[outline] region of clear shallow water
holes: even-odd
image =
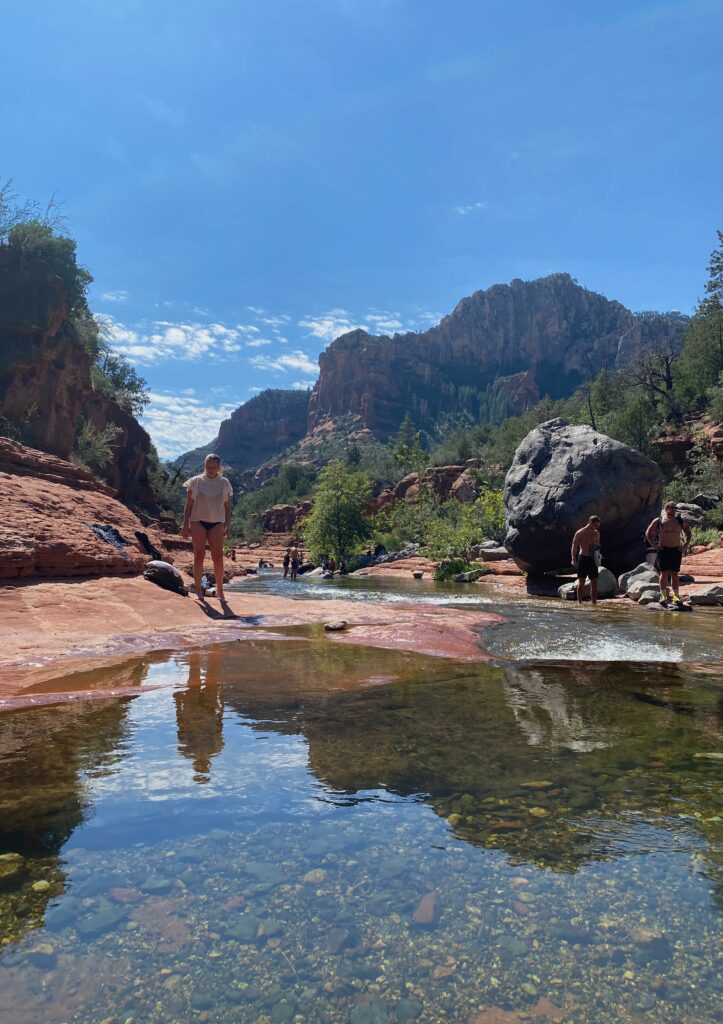
[[[514,661],[539,660],[597,662],[605,661],[638,662],[720,661],[723,648],[721,641],[721,620],[717,612],[699,610],[693,614],[663,613],[630,606],[626,603],[601,605],[593,611],[588,605],[581,609],[557,600],[501,593],[496,586],[482,584],[465,587],[453,583],[438,584],[430,580],[417,581],[375,577],[337,579],[331,582],[318,579],[284,581],[280,572],[266,572],[234,581],[230,590],[290,597],[301,600],[340,600],[379,604],[414,604],[454,608],[475,609],[504,616],[509,622],[484,634],[482,646],[493,654]]]
[[[138,659],[81,684],[157,685],[133,698],[99,700],[6,714],[0,717],[0,852],[22,855],[21,872],[0,895],[0,1022],[195,1021],[474,1021],[512,1024],[542,1014],[578,1023],[719,1021],[723,981],[715,955],[723,891],[720,860],[723,691],[719,670],[660,664],[515,663],[469,667],[394,652],[357,649],[321,641],[243,641],[171,658]]]

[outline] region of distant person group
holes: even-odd
[[[684,549],[691,541],[691,529],[677,512],[676,502],[670,501],[665,504],[662,514],[651,522],[645,533],[645,539],[651,551],[655,552],[655,568],[658,574],[660,591],[659,602],[663,606],[682,607],[679,591],[679,576]],[[597,605],[599,569],[602,563],[602,554],[600,533],[601,521],[599,516],[591,514],[586,525],[574,534],[571,551],[571,560],[577,571],[577,582],[576,593],[578,604],[584,599],[586,585],[589,581],[592,605]]]

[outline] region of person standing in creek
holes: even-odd
[[[571,553],[571,561],[577,570],[577,603],[582,603],[586,579],[589,579],[592,605],[597,605],[598,582],[600,559],[600,517],[592,515],[585,526],[576,532],[573,538]]]
[[[204,462],[204,472],[187,480],[184,484],[187,494],[182,531],[182,536],[193,541],[193,572],[197,598],[201,603],[205,602],[205,589],[202,584],[204,560],[207,542],[211,552],[217,597],[225,604],[223,585],[224,581],[223,552],[224,540],[229,534],[232,487],[228,479],[221,475],[221,462],[218,455],[208,454]]]
[[[683,549],[681,540],[684,536],[686,547],[691,541],[691,529],[678,513],[675,501],[667,501],[661,516],[653,520],[646,531],[645,537],[648,544],[658,552],[655,566],[659,574],[660,595],[659,599],[660,605],[667,606],[669,601],[669,586],[673,592],[673,607],[681,607],[679,592],[679,573],[682,561]]]

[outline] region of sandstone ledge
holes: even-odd
[[[239,637],[239,632],[254,629],[283,631],[284,627],[324,623],[331,611],[328,601],[300,601],[287,598],[229,592],[229,605],[236,618],[223,620],[218,601],[210,600],[211,618],[193,598],[168,593],[141,578],[116,577],[78,581],[21,582],[0,588],[0,710],[16,706],[18,697],[48,693],[51,679],[57,682],[62,673],[114,662],[144,652],[177,649]],[[370,605],[341,600],[334,602],[333,614],[348,621],[348,629],[341,635],[329,635],[326,642],[341,642],[402,650],[472,662],[487,660],[475,631],[504,621],[498,616],[473,611],[411,605]]]

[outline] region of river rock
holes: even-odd
[[[324,630],[331,632],[338,631],[342,631],[347,628],[348,624],[346,620],[339,619],[335,620],[330,620],[324,624]]]
[[[115,928],[127,915],[127,908],[119,906],[107,906],[78,921],[75,926],[80,938],[84,940],[90,940]]]
[[[660,593],[657,575],[654,575],[652,580],[640,577],[636,577],[630,584],[627,590],[627,596],[632,599],[637,601],[645,593],[649,591]]]
[[[437,892],[432,891],[425,894],[420,900],[412,916],[412,921],[416,926],[421,927],[431,928],[435,927],[441,914],[442,905],[440,897]]]
[[[689,597],[691,605],[701,605],[714,606],[723,604],[723,587],[715,584],[710,584],[690,593]]]
[[[239,916],[235,923],[226,929],[226,936],[242,944],[250,944],[255,942],[261,923],[260,919],[250,913],[244,913]]]
[[[349,1019],[350,1024],[388,1024],[389,1018],[385,1007],[381,1002],[375,1001],[369,1001],[357,1005],[351,1012]]]
[[[639,593],[637,599],[637,603],[644,606],[649,605],[660,599],[660,590],[658,584],[647,584]]]
[[[601,544],[606,565],[616,573],[621,573],[642,561],[645,554],[644,531],[659,512],[662,500],[662,480],[659,465],[632,448],[584,425],[573,426],[559,417],[541,424],[527,435],[518,448],[505,481],[504,496],[507,518],[506,548],[521,569],[531,574],[540,574],[569,565],[571,537],[594,513],[602,518]]]
[[[420,1016],[423,1008],[422,1003],[414,999],[408,998],[402,998],[397,1004],[395,1008],[397,1019],[400,1024],[405,1024],[410,1021],[415,1020]]]
[[[692,504],[696,505],[705,511],[709,511],[715,508],[721,499],[719,494],[705,493],[701,493],[692,498]]]
[[[26,866],[24,857],[20,854],[16,853],[7,853],[0,856],[0,892],[9,890],[18,887],[22,882],[26,872]]]
[[[681,518],[691,526],[704,526],[706,521],[705,511],[698,504],[692,503],[683,503],[679,502],[677,505],[677,513]]]
[[[484,570],[478,568],[455,575],[454,580],[458,583],[466,583],[475,582],[485,574]]]
[[[623,593],[627,593],[630,585],[635,582],[641,581],[654,582],[658,580],[658,575],[650,564],[643,562],[631,570],[620,575],[618,581],[619,590]]]
[[[508,560],[510,556],[506,548],[502,546],[496,546],[489,548],[482,548],[478,556],[476,556],[487,562]]]
[[[414,579],[419,580],[423,578],[424,574],[425,573],[421,570],[413,570],[412,575]]]
[[[167,590],[186,596],[187,591],[183,576],[176,567],[165,561],[152,560],[147,563],[143,573],[144,578]]]
[[[603,599],[613,597],[617,592],[617,581],[614,575],[609,570],[604,567],[600,567],[598,581],[598,598]],[[576,590],[577,586],[576,582],[570,582],[558,588],[558,595],[565,600],[576,600]],[[589,598],[590,594],[589,584],[586,584],[584,591],[584,598]]]

